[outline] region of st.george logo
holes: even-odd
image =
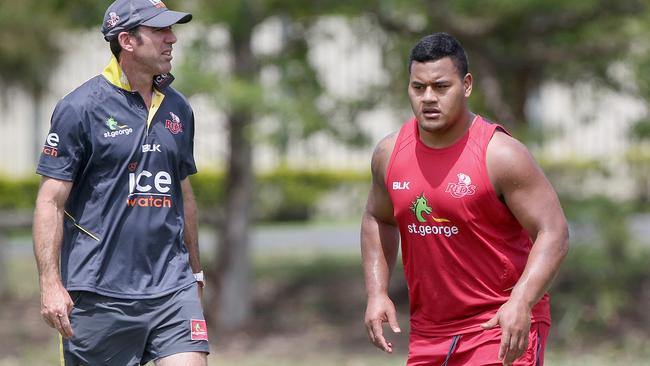
[[[417,220],[422,223],[427,222],[427,218],[423,215],[425,214],[430,215],[432,212],[432,208],[428,204],[426,197],[424,195],[423,191],[419,197],[418,195],[414,201],[413,201],[411,206],[411,210],[415,215]],[[450,222],[450,220],[443,218],[438,218],[433,216],[429,216],[432,220],[438,223],[445,222]]]
[[[417,221],[421,224],[415,224],[415,223],[407,225],[407,229],[408,233],[423,236],[444,236],[448,238],[458,234],[461,230],[448,219],[431,215],[433,209],[428,204],[428,203],[423,191],[412,203],[410,209],[415,214]],[[432,222],[428,220],[430,218]]]
[[[133,133],[133,129],[127,125],[123,125],[119,124],[117,120],[113,117],[109,117],[106,121],[105,124],[110,131],[105,132],[104,135],[105,138],[114,138],[121,135],[128,135]]]
[[[451,196],[455,198],[462,198],[466,196],[476,194],[476,186],[472,184],[471,178],[467,175],[463,173],[457,173],[458,183],[449,183],[444,191],[450,193]]]
[[[106,126],[111,130],[114,131],[120,129],[128,128],[128,125],[119,125],[119,124],[113,117],[109,117],[106,122]]]
[[[415,213],[416,219],[420,222],[425,222],[427,221],[423,214],[431,214],[432,208],[428,206],[428,203],[423,192],[420,196],[416,197],[415,201],[412,202],[411,210]]]

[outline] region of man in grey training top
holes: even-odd
[[[169,85],[173,79],[171,75],[172,46],[177,40],[172,28],[173,24],[190,22],[192,14],[170,11],[160,0],[116,0],[106,11],[101,30],[114,56],[103,72],[74,90],[56,105],[37,169],[42,178],[34,215],[33,237],[41,290],[41,312],[44,320],[62,335],[63,365],[136,365],[154,361],[156,365],[206,365],[209,349],[207,331],[200,300],[203,283],[197,240],[197,210],[188,176],[196,173],[193,153],[194,115],[186,99]]]

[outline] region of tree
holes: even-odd
[[[476,77],[475,91],[480,93],[473,99],[474,109],[485,112],[510,127],[525,126],[529,120],[525,105],[543,82],[554,80],[568,84],[578,81],[593,80],[610,87],[617,87],[615,78],[611,71],[611,65],[627,55],[634,33],[629,24],[648,12],[647,2],[639,0],[590,0],[575,2],[556,0],[503,0],[491,1],[489,6],[480,6],[476,1],[468,0],[403,1],[395,0],[390,2],[378,2],[371,11],[383,29],[395,37],[387,54],[387,58],[398,57],[399,63],[389,63],[399,85],[405,78],[404,60],[408,49],[404,42],[411,45],[421,36],[434,31],[444,31],[458,38],[466,49],[470,62],[470,68]],[[402,56],[397,56],[395,50]]]
[[[650,202],[650,80],[647,75],[650,75],[650,44],[646,40],[649,29],[647,19],[640,19],[636,29],[641,35],[631,58],[630,63],[633,70],[633,80],[629,83],[637,94],[645,101],[646,107],[646,112],[645,116],[635,122],[629,132],[630,137],[633,143],[627,153],[626,159],[631,171],[631,176],[636,180],[637,188],[636,202],[641,208],[647,207]]]
[[[46,13],[33,13],[35,6],[33,1],[17,2],[0,2],[0,79],[6,86],[13,86],[25,89],[33,98],[34,113],[32,123],[34,132],[38,131],[39,122],[41,118],[40,107],[40,101],[49,81],[50,70],[47,66],[56,65],[61,51],[56,44],[50,29],[56,24],[56,18]],[[7,88],[3,87],[3,93],[7,93]]]
[[[26,0],[22,1],[0,1],[0,81],[3,85],[0,95],[0,99],[5,103],[10,86],[25,90],[32,98],[34,111],[32,121],[33,133],[35,140],[42,117],[40,109],[41,99],[48,87],[52,70],[57,64],[63,49],[61,45],[57,43],[57,35],[61,34],[75,22],[71,21],[62,7],[63,1],[44,1]],[[0,263],[6,256],[5,252],[6,246],[2,239],[4,233],[0,231]],[[42,141],[34,142],[34,152],[37,157],[37,147]],[[77,5],[77,10],[85,10],[80,1]],[[4,276],[0,280],[0,289],[3,288]],[[77,19],[88,19],[88,17],[81,17]]]
[[[215,3],[208,1],[198,1],[196,15],[206,24],[216,24],[224,27],[228,37],[227,46],[222,48],[211,46],[207,36],[198,39],[193,47],[193,54],[185,60],[180,86],[184,91],[209,93],[216,105],[227,112],[229,144],[224,206],[219,227],[220,244],[214,267],[207,272],[213,290],[206,293],[208,308],[206,316],[213,324],[219,324],[222,329],[229,330],[240,328],[248,321],[251,312],[249,239],[252,199],[254,186],[252,161],[255,126],[261,118],[274,118],[281,122],[273,137],[284,147],[291,135],[307,136],[318,131],[326,130],[347,142],[362,142],[362,132],[353,124],[331,124],[334,119],[348,119],[372,104],[368,99],[343,102],[325,94],[316,73],[307,56],[308,49],[307,34],[310,25],[323,10],[316,7],[307,7],[292,1],[268,1],[234,0]],[[253,53],[251,41],[256,27],[270,19],[279,22],[283,30],[280,50],[265,55]],[[230,72],[216,71],[213,62],[217,54],[225,52],[232,57]],[[280,75],[272,86],[261,83],[261,71],[271,69]],[[316,108],[318,99],[329,96],[329,107]],[[341,1],[333,5],[341,7],[346,4]],[[209,34],[211,27],[205,27],[204,32]]]
[[[224,47],[214,47],[206,37],[196,43],[184,69],[187,73],[181,78],[187,91],[209,93],[216,104],[228,114],[229,151],[225,200],[220,228],[220,249],[209,277],[217,289],[208,296],[209,309],[221,309],[222,325],[232,330],[244,324],[250,313],[248,242],[253,187],[252,162],[253,140],[257,132],[255,127],[262,116],[279,119],[282,123],[276,136],[281,145],[298,132],[304,136],[319,130],[327,130],[345,140],[352,141],[362,136],[352,123],[337,129],[336,117],[362,110],[382,98],[403,110],[406,105],[406,60],[409,48],[423,35],[436,31],[445,31],[459,38],[466,48],[470,58],[470,65],[477,78],[473,109],[494,117],[511,128],[527,125],[526,104],[532,95],[547,79],[569,83],[589,78],[611,87],[617,86],[609,67],[629,51],[632,33],[626,25],[639,14],[647,12],[646,3],[640,0],[589,0],[577,2],[554,0],[498,0],[480,8],[474,0],[405,1],[401,0],[342,1],[326,0],[306,5],[290,0],[251,0],[214,2],[197,0],[195,15],[206,24],[219,25],[229,35]],[[340,101],[330,95],[332,109],[321,108],[324,90],[306,55],[309,49],[307,33],[315,22],[326,16],[340,16],[349,19],[364,19],[371,29],[361,33],[368,36],[380,33],[385,35],[383,64],[391,80],[376,91],[352,101]],[[280,22],[283,31],[280,50],[272,55],[255,54],[251,46],[252,35],[260,24],[271,19]],[[225,51],[232,59],[230,72],[220,72],[212,60]],[[261,81],[262,71],[271,68],[280,75],[271,92]],[[208,314],[215,321],[216,314]]]
[[[26,0],[22,1],[0,1],[0,79],[5,85],[17,87],[28,92],[32,98],[34,111],[32,120],[34,141],[34,161],[38,157],[41,141],[37,141],[40,123],[43,118],[40,107],[42,98],[48,87],[52,71],[57,65],[66,46],[63,36],[69,30],[100,25],[104,9],[99,9],[105,5],[91,0],[82,0],[71,2],[60,0],[49,0],[43,1]],[[2,93],[8,90],[4,87]]]

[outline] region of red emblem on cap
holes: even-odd
[[[110,19],[107,20],[106,23],[107,28],[113,28],[119,22],[120,18],[115,12],[110,12],[109,15]]]
[[[191,340],[208,340],[207,326],[205,320],[198,320],[192,319],[191,322]]]
[[[183,132],[182,125],[182,124],[178,116],[177,117],[174,113],[170,112],[171,118],[171,120],[166,120],[165,123],[165,127],[173,134],[177,134]]]

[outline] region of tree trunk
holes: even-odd
[[[474,85],[478,85],[482,92],[486,105],[492,112],[499,123],[510,129],[514,127],[516,119],[515,113],[512,106],[507,103],[504,96],[504,91],[501,85],[501,82],[498,76],[496,68],[489,59],[479,56],[474,58],[478,61],[474,63],[474,67],[478,70],[480,76]]]
[[[226,180],[225,216],[219,231],[220,241],[217,260],[218,310],[217,316],[220,328],[227,330],[233,330],[239,328],[245,324],[251,314],[250,276],[249,241],[250,213],[253,180],[252,169],[252,147],[247,132],[251,117],[249,113],[234,113],[229,117],[230,141],[230,153],[228,174]]]
[[[250,129],[253,119],[250,109],[237,105],[229,115],[228,124],[230,135],[228,169],[226,178],[224,218],[219,229],[219,243],[215,269],[211,270],[216,292],[208,297],[209,309],[215,312],[207,318],[220,330],[231,331],[239,329],[245,325],[250,317],[252,307],[250,277],[249,235],[253,189],[252,148]],[[235,60],[235,76],[246,80],[258,75],[250,46],[250,38],[233,41]]]
[[[8,242],[5,235],[4,231],[0,230],[0,298],[3,298],[8,295],[8,272],[7,268],[8,262],[8,254],[7,256],[8,248]]]

